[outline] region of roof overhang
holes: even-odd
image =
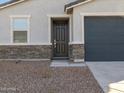
[[[92,0],[79,0],[75,1],[65,5],[65,11],[67,14],[71,14],[73,12],[73,8],[79,6],[83,4],[85,4],[91,1],[94,1]]]
[[[1,4],[0,5],[0,9],[2,9],[13,5],[23,2],[28,0],[11,0],[11,1]]]

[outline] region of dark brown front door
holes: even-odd
[[[68,29],[69,31],[68,26],[68,21],[64,21],[56,20],[58,21],[53,21],[53,37],[52,35],[53,39],[52,38],[53,46],[53,57],[55,58],[56,57],[60,58],[64,58],[68,57],[68,43],[69,39],[68,41],[69,37],[69,33]]]

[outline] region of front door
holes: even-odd
[[[67,58],[68,56],[68,48],[69,36],[68,21],[64,20],[66,21],[57,20],[55,21],[53,21],[53,33],[52,37],[53,49],[53,58]]]

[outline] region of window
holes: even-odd
[[[29,18],[25,17],[13,17],[12,20],[12,42],[15,43],[27,43],[28,42],[28,38],[29,26]]]

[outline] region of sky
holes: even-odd
[[[0,0],[0,4],[10,1],[12,0]]]

